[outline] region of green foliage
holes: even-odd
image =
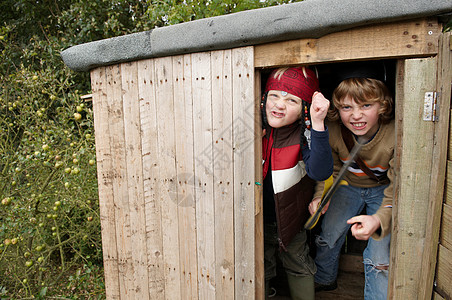
[[[92,290],[103,296],[103,290],[97,287],[102,284],[102,260],[100,226],[98,207],[92,105],[82,102],[80,93],[75,87],[73,72],[63,66],[57,58],[59,46],[55,39],[41,40],[37,37],[32,37],[28,46],[24,48],[10,40],[12,31],[5,27],[1,31],[2,61],[0,77],[0,188],[0,274],[0,296],[13,298],[49,295],[61,295],[61,282],[66,282],[82,265],[91,265],[90,270],[97,270],[90,276],[98,276]]]
[[[195,1],[166,0],[156,1],[66,0],[58,1],[2,0],[0,4],[0,120],[0,272],[0,298],[36,298],[63,297],[67,299],[105,299],[102,263],[101,234],[97,185],[92,104],[81,100],[81,96],[90,93],[89,73],[74,73],[64,65],[59,55],[62,50],[74,45],[207,17],[216,16],[261,7],[291,2],[282,0],[261,1],[257,0],[207,0]]]
[[[291,1],[271,0],[267,1],[245,0],[203,0],[199,1],[185,0],[169,0],[165,1],[148,1],[148,5],[145,14],[145,21],[141,20],[137,22],[137,26],[146,30],[152,28],[175,24],[210,17],[228,14],[247,10],[271,6],[285,3],[298,2],[300,1]]]

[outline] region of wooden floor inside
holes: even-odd
[[[316,294],[316,300],[355,300],[364,299],[364,274],[362,260],[362,256],[350,254],[341,254],[340,267],[337,282],[338,280],[338,289],[331,291],[323,291]],[[286,284],[281,282],[276,282],[277,295],[269,299],[280,300],[291,300]]]

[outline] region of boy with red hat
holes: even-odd
[[[263,172],[264,226],[264,236],[266,295],[269,291],[269,280],[276,276],[276,254],[278,253],[286,272],[292,299],[314,299],[314,274],[316,270],[315,264],[309,253],[306,233],[303,226],[309,215],[307,207],[312,197],[315,180],[325,180],[332,174],[333,163],[327,128],[323,124],[330,102],[318,92],[319,84],[317,77],[313,71],[305,67],[293,67],[274,70],[267,81],[262,104],[264,132],[263,141]]]

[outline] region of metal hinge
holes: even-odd
[[[426,121],[431,121],[433,122],[438,121],[437,100],[437,92],[427,92],[425,93],[424,102],[424,107],[423,120]]]

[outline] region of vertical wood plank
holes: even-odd
[[[232,71],[231,50],[211,52],[211,62],[212,74],[211,78],[212,86],[212,104],[213,150],[214,189],[215,223],[215,230],[214,235],[215,239],[216,275],[216,288],[215,299],[231,299],[231,295],[234,295],[234,224],[233,169],[232,130],[233,122]]]
[[[254,150],[255,142],[255,127],[254,62],[253,47],[245,47],[232,50],[233,79],[233,140],[234,162],[234,201],[235,259],[236,274],[235,285],[235,299],[247,299],[254,298],[255,286],[255,262],[254,258],[255,240],[255,228],[254,224],[255,210],[254,186],[255,182],[255,155]]]
[[[193,115],[191,81],[191,55],[173,57],[173,69],[174,107],[174,112],[176,119],[175,137],[176,147],[176,170],[177,174],[176,181],[177,189],[174,195],[174,200],[178,206],[179,234],[180,245],[181,295],[182,299],[198,299],[197,268],[197,255],[195,198],[194,165],[193,142]]]
[[[196,221],[198,249],[197,253],[198,257],[198,272],[199,294],[200,299],[215,299],[216,274],[215,269],[215,241],[214,237],[215,229],[213,189],[213,175],[212,122],[211,81],[210,53],[205,52],[192,54],[192,80],[193,102],[193,121],[195,164],[196,206]]]
[[[452,149],[452,130],[450,130],[449,133],[449,149]],[[452,151],[449,151],[448,154],[448,160],[452,160]],[[450,118],[449,128],[452,128],[452,118]],[[449,115],[452,115],[452,110],[450,110],[449,113]],[[452,69],[452,66],[451,67]]]
[[[134,286],[134,273],[132,259],[132,249],[130,223],[129,203],[127,177],[127,166],[125,148],[123,100],[122,95],[121,73],[119,65],[114,65],[106,68],[107,72],[107,83],[108,107],[110,127],[110,144],[112,156],[113,190],[115,210],[115,214],[118,256],[119,281],[120,285],[121,299],[131,299],[135,297]]]
[[[147,251],[149,285],[149,293],[152,299],[160,300],[165,298],[164,283],[165,285],[164,272],[162,234],[161,207],[161,200],[158,196],[158,192],[160,183],[159,178],[158,139],[157,128],[157,105],[155,95],[155,79],[154,60],[149,59],[147,60],[142,60],[138,62],[138,82],[139,92],[141,124],[142,160],[143,164],[143,196],[145,204],[145,212]]]
[[[113,180],[111,151],[109,141],[110,132],[109,127],[109,117],[107,103],[107,94],[106,90],[107,80],[105,66],[91,71],[91,83],[93,95],[93,105],[97,166],[100,214],[101,225],[104,273],[106,292],[107,299],[119,299],[120,295],[117,248],[116,240],[115,217],[115,213],[113,193]]]
[[[447,164],[447,169],[446,180],[445,185],[446,183],[445,201],[443,201],[447,204],[452,206],[452,161],[448,159]],[[451,151],[452,149],[451,147],[449,151]],[[452,128],[451,126],[451,130],[452,132]]]
[[[448,205],[449,204],[444,204],[442,215],[441,231],[440,242],[444,247],[452,251],[452,206]]]
[[[426,212],[428,208],[430,193],[430,176],[432,172],[433,138],[434,126],[433,122],[422,121],[423,101],[425,92],[434,90],[436,83],[436,67],[437,63],[435,57],[425,59],[411,59],[405,61],[404,70],[397,75],[404,75],[397,78],[404,83],[399,86],[396,102],[401,101],[400,111],[396,111],[396,115],[402,114],[403,118],[400,129],[403,133],[400,152],[400,171],[398,175],[400,186],[397,205],[393,210],[397,224],[393,231],[391,261],[391,277],[392,282],[389,294],[395,299],[417,299],[421,265],[418,261],[424,250],[427,217]]]
[[[177,186],[174,177],[176,173],[175,152],[175,124],[173,87],[172,64],[172,60],[170,57],[160,58],[155,60],[156,99],[158,142],[159,186],[159,197],[161,202],[162,224],[163,232],[162,236],[165,274],[165,299],[181,299],[180,278],[179,236],[178,215],[178,207],[172,197],[177,190]]]
[[[265,280],[264,257],[264,234],[263,211],[263,190],[262,186],[263,182],[262,157],[262,131],[259,129],[262,128],[261,119],[261,110],[260,106],[261,94],[261,75],[259,71],[255,71],[255,118],[256,127],[255,130],[255,144],[254,148],[255,154],[255,179],[258,184],[255,184],[254,188],[255,192],[255,265],[255,299],[265,299]]]
[[[451,100],[451,89],[452,75],[451,71],[452,61],[452,53],[450,50],[450,32],[441,34],[439,44],[439,51],[437,60],[438,64],[437,69],[437,82],[435,91],[437,91],[437,98],[438,120],[435,124],[431,180],[429,203],[427,217],[425,245],[422,258],[422,263],[420,275],[420,281],[419,294],[421,299],[426,299],[431,297],[433,285],[437,255],[439,235],[441,222],[441,214],[443,199],[447,157],[449,129],[449,115]]]
[[[135,293],[134,297],[145,300],[149,298],[149,291],[147,265],[147,254],[145,224],[145,207],[143,185],[143,179],[141,137],[140,114],[138,75],[138,66],[137,62],[121,63],[122,84],[123,94],[124,124],[125,142],[124,147],[126,152],[127,170],[127,186],[129,201],[130,219],[131,237],[130,241],[133,246],[131,250],[132,256],[132,260],[129,262],[133,264],[134,272],[134,289]]]
[[[398,60],[396,67],[396,82],[395,105],[395,129],[396,133],[395,156],[395,161],[394,170],[396,174],[400,174],[402,150],[403,124],[403,117],[402,113],[403,109],[404,85],[405,60]],[[394,182],[393,206],[392,219],[391,245],[390,250],[390,260],[387,299],[394,299],[395,283],[394,276],[396,276],[397,262],[395,252],[395,244],[397,241],[399,226],[397,208],[399,204],[400,177],[396,175]]]
[[[437,287],[438,291],[441,291],[442,296],[448,296],[450,300],[450,295],[452,295],[452,285],[450,284],[452,280],[452,251],[440,245],[438,253],[438,259],[437,280]]]

